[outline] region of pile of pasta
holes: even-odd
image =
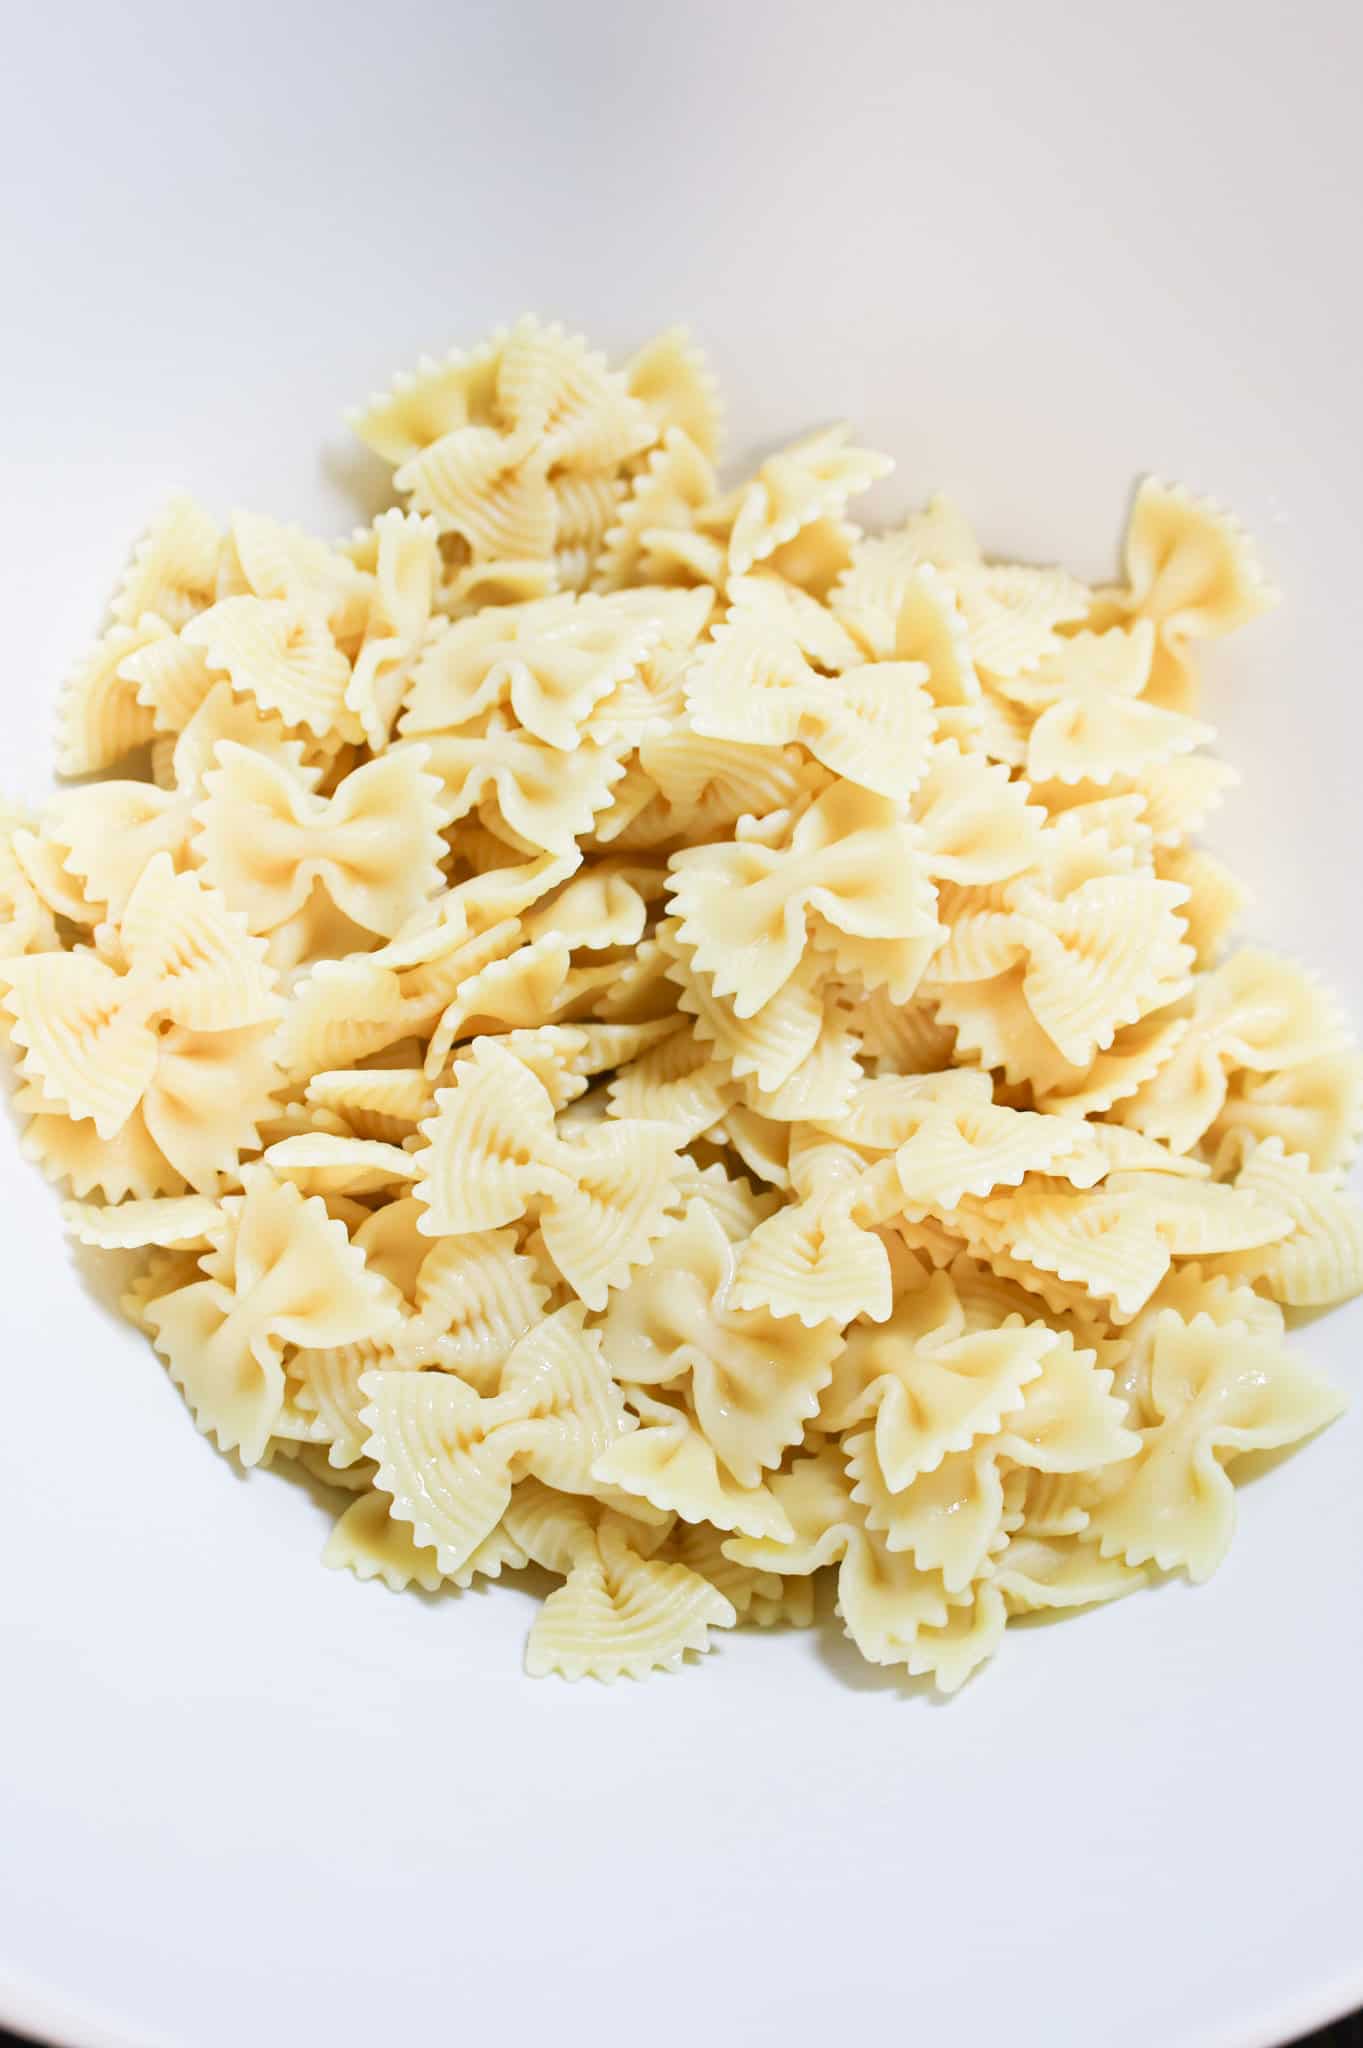
[[[326,1561],[395,1588],[460,1586],[534,1563],[559,1579],[529,1632],[528,1670],[608,1678],[676,1664],[734,1624],[810,1623],[821,1575],[860,1653],[952,1690],[993,1653],[1010,1617],[1105,1602],[1168,1572],[1205,1580],[1232,1538],[1234,1461],[1315,1432],[1342,1402],[1286,1345],[1284,1312],[1337,1302],[1363,1283],[1363,1212],[1342,1181],[1359,1130],[1363,1069],[1331,996],[1290,961],[1228,943],[1241,895],[1195,835],[1231,780],[1198,713],[1198,648],[1254,618],[1271,598],[1245,536],[1219,509],[1154,480],[1136,492],[1117,584],[986,559],[961,514],[942,499],[874,538],[849,519],[851,501],[892,466],[839,428],[795,442],[731,489],[719,482],[714,382],[685,333],[668,332],[617,369],[563,329],[526,320],[470,353],[422,363],[353,416],[360,440],[392,466],[397,504],[340,544],[243,512],[223,529],[190,499],[173,501],[136,550],[103,636],[61,695],[58,768],[73,781],[37,815],[0,815],[0,981],[29,1156],[66,1189],[65,1218],[81,1245],[138,1255],[125,1297],[204,1432],[249,1467],[288,1459],[337,1492]]]

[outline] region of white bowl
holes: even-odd
[[[947,487],[994,546],[1107,574],[1130,483],[1151,468],[1223,497],[1256,532],[1288,602],[1216,664],[1211,705],[1244,780],[1214,837],[1257,891],[1253,930],[1329,974],[1362,1019],[1358,499],[1363,413],[1357,362],[1358,11],[1221,1],[1181,6],[754,4],[327,7],[252,0],[209,16],[154,0],[135,9],[30,9],[7,47],[18,89],[0,143],[15,211],[0,348],[6,398],[4,779],[13,794],[45,789],[56,682],[93,629],[127,545],[169,484],[343,530],[378,479],[338,417],[395,369],[529,307],[565,318],[617,351],[679,316],[696,323],[725,378],[735,455],[844,413],[901,462],[886,511]],[[210,2048],[485,2036],[670,2048],[702,2037],[799,2047],[850,2034],[1111,2048],[1269,2044],[1363,1999],[1357,1727],[1363,1672],[1363,1401],[1322,1440],[1246,1489],[1232,1558],[1207,1589],[1151,1593],[1065,1626],[1013,1630],[993,1668],[941,1707],[820,1635],[727,1640],[701,1668],[639,1688],[528,1682],[519,1667],[530,1602],[515,1590],[401,1599],[318,1566],[324,1513],[296,1484],[237,1472],[198,1435],[153,1353],[79,1282],[50,1193],[7,1141],[0,1150],[5,1348],[0,1497],[7,1565],[0,1785],[0,2015],[66,2042]],[[1301,1345],[1358,1392],[1363,1314],[1348,1309],[1303,1331]]]

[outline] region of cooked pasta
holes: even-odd
[[[1233,1537],[1235,1460],[1297,1442],[1333,1419],[1343,1399],[1291,1351],[1283,1309],[1321,1309],[1363,1288],[1363,1210],[1343,1178],[1363,1127],[1363,1063],[1329,993],[1291,961],[1231,943],[1241,892],[1194,836],[1232,780],[1198,707],[1198,644],[1245,625],[1273,599],[1247,537],[1218,507],[1156,480],[1135,493],[1119,582],[1094,590],[1061,569],[990,561],[958,509],[939,498],[886,534],[863,534],[849,508],[892,465],[838,426],[796,442],[729,487],[719,479],[721,408],[705,358],[683,329],[661,334],[618,368],[566,330],[527,318],[470,352],[422,362],[352,416],[361,439],[393,469],[396,504],[341,543],[176,498],[136,548],[102,636],[61,689],[56,763],[84,781],[39,806],[0,805],[0,1018],[15,1049],[24,1149],[59,1186],[74,1239],[140,1262],[121,1296],[207,1436],[249,1468],[288,1460],[336,1494],[325,1562],[393,1590],[457,1588],[533,1565],[559,1580],[529,1632],[527,1670],[606,1679],[676,1666],[734,1626],[810,1625],[820,1578],[860,1653],[951,1692],[996,1652],[1010,1618],[1103,1604],[1169,1572],[1207,1579]]]

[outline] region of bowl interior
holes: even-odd
[[[1363,1020],[1357,905],[1360,612],[1354,199],[1363,162],[1351,89],[1363,33],[1344,9],[1312,27],[1226,0],[1134,18],[1042,0],[930,10],[749,6],[393,9],[353,34],[311,0],[282,12],[248,0],[209,47],[165,0],[146,0],[137,25],[84,4],[25,22],[26,94],[0,143],[18,205],[10,267],[20,285],[0,338],[10,415],[0,545],[10,576],[5,790],[37,798],[47,788],[54,698],[138,531],[169,485],[340,531],[372,509],[383,476],[346,438],[339,414],[404,365],[532,307],[620,350],[678,317],[696,325],[724,381],[735,458],[842,415],[900,462],[875,504],[887,516],[941,487],[962,500],[990,548],[1109,574],[1131,483],[1151,469],[1221,497],[1255,533],[1287,601],[1214,666],[1210,708],[1243,781],[1209,836],[1255,891],[1249,930],[1324,972]],[[369,2041],[386,2032],[567,2025],[574,2040],[808,2040],[899,2013],[931,2034],[1118,2047],[1275,2041],[1363,1995],[1355,1913],[1363,1854],[1352,1814],[1363,1647],[1363,1400],[1322,1441],[1245,1488],[1232,1558],[1207,1589],[1168,1588],[1066,1625],[1013,1630],[995,1666],[946,1706],[846,1651],[836,1630],[729,1640],[701,1668],[639,1688],[531,1684],[519,1670],[530,1599],[516,1588],[399,1598],[318,1567],[327,1511],[299,1482],[237,1472],[200,1439],[154,1355],[108,1306],[108,1277],[67,1250],[53,1197],[9,1141],[0,1146],[5,1367],[0,1512],[9,1558],[0,1789],[0,2015],[75,2042]],[[1304,1352],[1360,1394],[1358,1308],[1303,1329]]]

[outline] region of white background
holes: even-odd
[[[56,684],[92,632],[130,541],[171,485],[340,530],[371,507],[383,473],[346,442],[339,413],[403,365],[528,309],[563,318],[618,352],[678,317],[696,325],[724,378],[736,457],[843,414],[900,459],[884,511],[948,488],[991,545],[1107,576],[1133,478],[1153,468],[1223,497],[1256,532],[1288,602],[1215,668],[1210,707],[1245,778],[1213,834],[1256,890],[1253,931],[1325,969],[1360,1016],[1359,567],[1358,15],[1342,5],[783,5],[182,5],[26,9],[6,43],[13,102],[0,133],[7,308],[1,326],[6,706],[0,765],[9,794],[42,794]],[[513,1591],[399,1599],[318,1567],[325,1512],[284,1478],[239,1475],[196,1435],[154,1356],[78,1283],[48,1189],[2,1145],[0,1436],[0,2014],[79,2042],[203,2044],[533,2036],[668,2048],[703,2036],[802,2048],[854,2030],[1063,2048],[1272,2042],[1363,1997],[1358,1736],[1363,1590],[1360,1412],[1245,1493],[1234,1555],[1209,1590],[1168,1589],[1065,1626],[1012,1631],[995,1666],[946,1707],[857,1662],[836,1637],[739,1637],[684,1676],[610,1689],[529,1683],[518,1668],[529,1598]],[[1301,1341],[1358,1392],[1360,1314],[1343,1311]]]

